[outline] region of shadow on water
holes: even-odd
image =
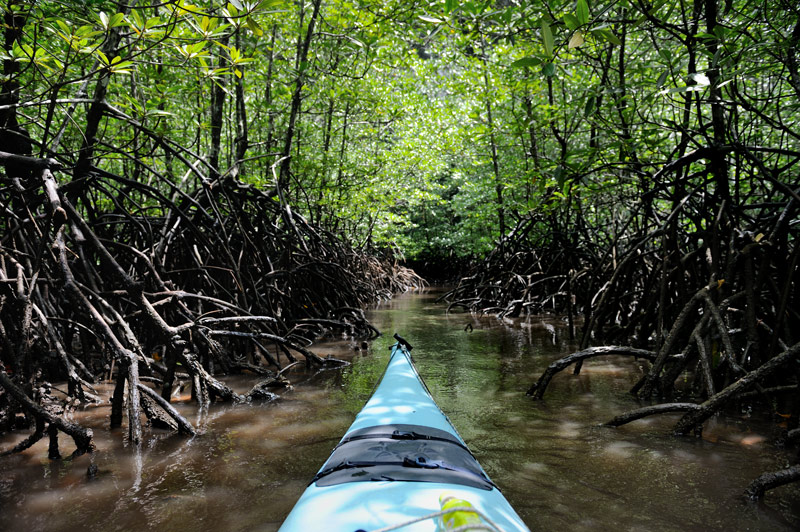
[[[188,402],[177,405],[205,433],[191,440],[152,431],[138,453],[128,448],[121,431],[108,431],[108,405],[76,412],[76,420],[94,429],[99,451],[73,460],[48,461],[45,441],[21,454],[0,459],[0,530],[92,531],[137,530],[182,531],[221,530],[275,530],[370,395],[387,363],[392,332],[399,332],[415,345],[414,358],[431,392],[489,474],[532,530],[725,530],[794,530],[800,527],[800,488],[792,485],[769,492],[766,504],[746,504],[741,495],[745,486],[761,472],[783,468],[791,457],[772,445],[777,429],[765,420],[745,417],[717,419],[708,425],[702,439],[670,437],[674,416],[645,419],[615,430],[598,425],[637,404],[627,392],[643,370],[636,361],[613,357],[588,361],[579,377],[564,372],[554,378],[542,402],[532,402],[524,392],[551,361],[571,351],[563,322],[537,318],[511,324],[461,313],[446,315],[434,292],[401,296],[370,312],[371,321],[385,333],[364,352],[354,350],[356,344],[341,340],[317,346],[317,353],[351,359],[354,364],[342,370],[290,375],[296,389],[272,405],[214,406],[204,413]],[[238,377],[227,381],[240,391],[247,390],[254,380]],[[25,438],[25,433],[0,438],[0,450]],[[97,478],[87,481],[85,472],[92,462],[99,468]]]

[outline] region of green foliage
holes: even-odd
[[[15,76],[24,110],[20,119],[45,152],[63,124],[65,132],[57,153],[68,165],[74,163],[83,140],[87,114],[60,102],[49,109],[50,98],[90,97],[95,78],[110,74],[106,104],[128,117],[108,114],[94,165],[114,173],[133,175],[171,195],[173,187],[200,187],[212,142],[211,99],[223,97],[220,173],[268,190],[274,186],[273,165],[285,155],[291,155],[291,179],[285,192],[294,208],[324,227],[342,232],[355,243],[391,247],[409,256],[478,256],[499,240],[499,212],[508,217],[507,226],[535,211],[559,218],[565,224],[592,208],[598,220],[655,185],[649,179],[667,162],[710,141],[711,91],[738,105],[729,109],[731,138],[738,142],[796,150],[798,88],[792,86],[789,58],[791,30],[799,16],[772,4],[762,9],[741,1],[728,2],[724,21],[710,30],[668,1],[653,2],[648,11],[631,2],[422,2],[355,0],[325,0],[305,63],[297,55],[313,5],[279,1],[179,2],[128,6],[107,1],[14,3],[27,18],[21,38],[1,49],[2,59],[20,66]],[[299,75],[303,80],[292,154],[282,153]],[[243,162],[235,159],[242,126],[237,120],[242,108],[246,111],[247,143]],[[120,34],[119,46],[107,50],[110,34]],[[776,153],[769,162],[777,167],[789,160]],[[88,93],[80,93],[82,80],[90,80]],[[182,154],[181,165],[166,145]]]

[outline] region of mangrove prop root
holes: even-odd
[[[764,473],[756,479],[746,488],[745,493],[749,499],[755,501],[763,499],[766,491],[790,483],[800,481],[800,465],[796,465],[786,469],[774,472]]]
[[[180,433],[191,435],[195,435],[197,433],[191,423],[178,413],[176,409],[156,392],[150,388],[142,384],[137,385],[142,396],[142,398],[146,397],[161,408],[172,420]]]
[[[308,345],[325,334],[367,339],[380,335],[359,308],[397,292],[424,286],[424,281],[410,270],[376,253],[354,249],[344,237],[315,226],[262,190],[227,176],[209,180],[196,170],[178,189],[170,180],[155,175],[156,182],[145,183],[89,166],[89,172],[65,184],[58,181],[64,167],[55,161],[0,153],[0,165],[25,165],[31,172],[26,178],[0,176],[0,211],[0,311],[0,388],[7,392],[0,405],[0,430],[8,430],[21,411],[37,422],[37,429],[27,440],[30,444],[48,435],[57,453],[57,430],[75,439],[78,454],[91,449],[91,432],[46,410],[22,388],[40,373],[49,381],[66,380],[68,401],[85,402],[97,399],[90,386],[98,377],[117,381],[110,422],[119,427],[127,417],[130,442],[142,441],[141,411],[182,433],[194,434],[196,430],[169,405],[178,367],[192,385],[192,397],[202,404],[215,400],[238,403],[257,398],[258,392],[245,396],[236,393],[217,376],[221,372],[246,371],[267,376],[300,359],[309,366],[334,367],[343,361],[318,357]],[[261,398],[273,399],[267,390],[289,385],[278,378],[260,385]],[[140,380],[161,383],[158,397]],[[44,363],[40,353],[56,353],[55,362]]]
[[[618,426],[647,416],[668,413],[682,413],[673,430],[677,435],[700,434],[705,421],[725,408],[744,403],[774,409],[770,394],[785,394],[788,402],[798,386],[800,360],[797,343],[800,324],[798,281],[800,258],[800,225],[792,222],[800,208],[797,185],[786,182],[787,170],[800,164],[797,154],[738,144],[704,147],[681,155],[664,165],[637,168],[649,188],[625,197],[612,197],[625,189],[616,186],[609,195],[592,193],[588,202],[580,189],[547,212],[535,211],[519,217],[516,226],[444,296],[449,311],[462,310],[511,318],[547,313],[565,316],[570,328],[582,325],[578,352],[551,363],[527,393],[540,400],[554,375],[574,363],[576,375],[585,359],[619,348],[589,347],[615,345],[647,350],[648,355],[637,355],[652,362],[630,392],[646,401],[659,397],[662,403],[621,414],[607,424]],[[708,176],[724,174],[719,162],[736,156],[753,171],[743,188],[738,182],[734,195],[708,189]],[[792,407],[790,428],[796,427],[798,406]],[[678,403],[666,402],[676,393],[685,398]],[[626,205],[624,217],[616,214],[621,203]],[[765,482],[787,474],[767,475]]]
[[[94,447],[92,430],[68,421],[59,416],[54,415],[45,408],[33,401],[19,386],[14,383],[6,372],[0,368],[0,384],[22,407],[26,411],[36,419],[37,425],[36,431],[30,440],[31,445],[43,437],[43,421],[53,428],[63,432],[73,438],[76,448],[72,456],[78,456],[93,451]],[[25,449],[14,449],[15,451]]]
[[[745,392],[754,387],[762,380],[767,378],[786,366],[789,362],[796,361],[800,356],[800,343],[797,343],[765,363],[755,370],[751,371],[704,402],[696,409],[689,412],[681,418],[675,427],[674,432],[680,435],[685,435],[702,424],[706,420],[719,411],[727,404],[741,393]]]
[[[549,383],[554,375],[572,365],[587,359],[600,356],[611,355],[616,355],[631,356],[639,358],[643,358],[651,361],[655,358],[656,354],[651,351],[629,347],[619,346],[600,346],[598,347],[592,347],[569,355],[551,363],[545,371],[540,377],[537,382],[530,387],[527,394],[535,399],[541,399]]]
[[[617,427],[648,416],[669,413],[692,411],[700,408],[700,406],[694,403],[665,403],[645,407],[630,411],[620,415],[605,423],[606,426]]]

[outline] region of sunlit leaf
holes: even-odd
[[[700,86],[706,86],[710,85],[710,81],[707,75],[700,73],[693,73],[688,76],[688,80],[689,80]]]
[[[125,15],[122,13],[116,13],[110,17],[109,22],[109,26],[113,28],[125,24]]]
[[[568,44],[568,48],[571,49],[581,46],[585,41],[582,32],[576,30],[573,34]]]
[[[247,17],[247,25],[250,30],[257,36],[263,36],[263,31],[259,24],[255,21],[253,17]]]
[[[419,18],[424,21],[427,22],[435,24],[440,24],[444,21],[441,19],[424,15],[419,15]]]
[[[70,35],[72,32],[70,28],[63,20],[57,18],[56,22],[66,35]]]

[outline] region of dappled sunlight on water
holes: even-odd
[[[287,375],[295,387],[274,404],[212,405],[206,412],[187,402],[175,406],[204,432],[192,440],[149,429],[138,453],[126,444],[123,430],[108,431],[109,405],[78,411],[74,419],[94,429],[98,448],[95,455],[49,462],[45,440],[22,454],[0,459],[0,530],[92,531],[141,530],[176,531],[275,531],[370,395],[388,360],[392,332],[399,332],[416,347],[412,353],[431,392],[479,460],[532,530],[592,531],[597,530],[661,531],[684,530],[793,530],[800,526],[800,488],[786,486],[768,494],[766,504],[748,504],[741,498],[744,487],[760,473],[781,468],[790,458],[772,443],[778,431],[770,421],[751,418],[718,418],[708,422],[702,438],[675,438],[670,431],[679,415],[646,418],[615,430],[601,425],[621,412],[641,406],[627,391],[641,375],[643,362],[618,356],[586,361],[578,377],[566,370],[554,378],[542,401],[534,402],[524,393],[551,361],[572,351],[563,322],[540,318],[518,321],[511,327],[491,317],[481,318],[461,313],[446,314],[434,301],[436,294],[402,296],[371,313],[371,319],[385,334],[363,352],[357,342],[338,340],[316,346],[318,354],[354,360],[352,367],[312,374],[301,368]],[[258,378],[234,377],[227,381],[239,391],[246,391]],[[8,449],[27,435],[17,434],[0,437],[0,449]],[[87,480],[85,470],[93,463],[99,469],[95,480]],[[68,454],[71,442],[61,436],[62,453]]]

